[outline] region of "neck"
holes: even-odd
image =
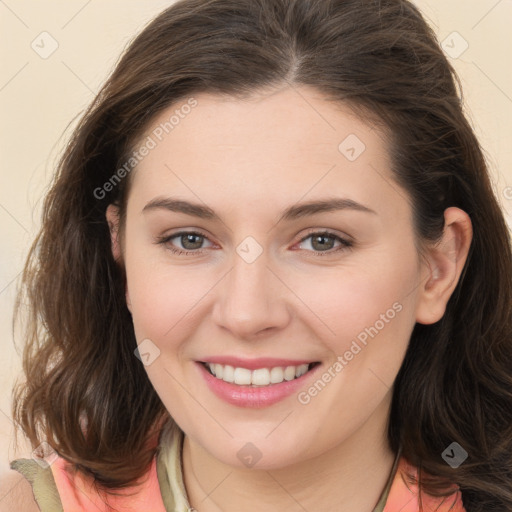
[[[271,512],[315,510],[372,512],[377,504],[387,483],[395,457],[388,445],[387,436],[387,423],[390,401],[385,400],[369,419],[347,439],[326,452],[295,464],[272,470],[238,468],[227,465],[210,455],[202,446],[185,436],[183,448],[183,477],[190,505],[196,512],[255,512],[263,510]]]

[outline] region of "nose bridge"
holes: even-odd
[[[282,327],[287,323],[288,317],[284,287],[269,268],[269,259],[268,254],[262,247],[249,237],[238,246],[233,257],[233,265],[231,270],[224,280],[215,307],[214,319],[218,325],[226,328],[238,337],[249,337],[269,328]]]

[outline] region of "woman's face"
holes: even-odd
[[[241,466],[256,457],[259,468],[274,468],[311,458],[350,440],[363,431],[373,431],[384,439],[393,383],[401,364],[420,308],[423,284],[429,275],[415,248],[411,209],[406,192],[393,180],[385,142],[379,129],[358,119],[345,107],[328,102],[316,90],[300,86],[243,101],[204,93],[166,110],[154,121],[141,140],[127,206],[126,227],[122,250],[127,276],[127,300],[147,374],[166,407],[187,435],[213,456],[227,464]]]

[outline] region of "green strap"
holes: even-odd
[[[401,453],[401,449],[399,449],[396,455],[394,463],[391,471],[385,488],[373,512],[383,512],[394,480],[396,475],[400,458]]]
[[[171,491],[169,477],[167,468],[163,454],[163,450],[159,450],[157,454],[157,465],[156,467],[157,475],[163,502],[166,510],[166,512],[174,512],[175,506],[173,495]]]
[[[41,512],[64,512],[63,508],[55,482],[50,466],[44,468],[32,459],[18,459],[11,462],[10,467],[14,470],[19,472],[29,481],[32,486],[33,494]]]
[[[159,450],[157,454],[157,473],[163,502],[167,512],[188,512],[192,509],[189,504],[183,480],[182,457],[182,451],[184,436],[182,431],[173,421],[169,421],[162,430],[159,445]]]
[[[167,512],[176,512],[176,502],[183,508],[182,504],[186,497],[182,480],[181,459],[181,449],[183,436],[177,425],[163,429],[159,448],[157,454],[157,475],[163,502]],[[57,487],[50,467],[44,468],[32,459],[17,459],[11,462],[10,467],[24,476],[31,484],[34,497],[41,512],[64,512]],[[169,470],[171,474],[174,489],[171,488]],[[174,492],[183,493],[175,498]],[[184,510],[188,512],[188,505]]]

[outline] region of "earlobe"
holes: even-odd
[[[428,249],[427,261],[424,266],[416,310],[416,322],[423,324],[431,324],[437,322],[443,317],[448,302],[458,283],[468,255],[473,233],[471,221],[467,213],[456,207],[450,207],[443,212],[445,220],[443,234],[440,241]]]

